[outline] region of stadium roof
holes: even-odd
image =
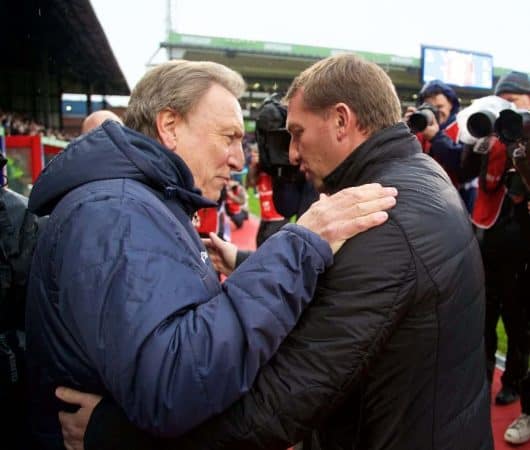
[[[240,73],[246,78],[256,78],[270,77],[291,80],[303,70],[317,60],[339,53],[352,52],[350,50],[281,43],[243,40],[227,38],[188,35],[171,32],[166,41],[160,45],[173,50],[172,57],[180,57],[191,60],[211,60],[227,65]],[[395,83],[406,86],[411,84],[416,85],[417,81],[410,71],[419,68],[420,62],[418,58],[406,57],[388,54],[355,51],[359,55],[384,67],[390,74]],[[182,53],[178,54],[178,48]]]
[[[415,95],[421,86],[420,79],[421,60],[417,57],[410,57],[391,54],[366,52],[362,51],[271,42],[253,41],[228,38],[181,34],[176,32],[170,32],[165,42],[161,43],[161,47],[168,49],[170,58],[181,58],[191,60],[211,60],[227,65],[242,74],[247,81],[269,79],[281,82],[286,81],[288,85],[291,80],[303,70],[317,60],[340,53],[353,52],[383,67],[391,78],[399,92],[405,94],[405,98]],[[464,97],[476,97],[477,91],[472,89],[455,87],[456,91]],[[509,69],[494,67],[494,76],[497,77],[509,71]]]
[[[63,92],[86,93],[113,95],[130,95],[130,90],[91,5],[89,0],[5,0],[1,2],[0,11],[3,20],[0,26],[0,70],[15,72],[32,72],[59,82]]]

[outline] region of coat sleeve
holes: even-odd
[[[262,449],[284,449],[297,442],[326,419],[359,383],[364,373],[381,353],[381,349],[406,312],[416,285],[415,264],[405,236],[397,223],[391,222],[364,233],[346,243],[335,257],[335,263],[320,280],[315,299],[274,357],[261,371],[251,391],[224,413],[208,422],[174,443],[172,448],[185,449],[199,448]]]
[[[441,130],[432,138],[431,143],[430,155],[436,160],[440,162],[443,166],[449,168],[460,176],[461,170],[461,164],[463,148],[463,143],[456,143]]]
[[[172,222],[153,207],[133,201],[125,205],[123,201],[114,203],[107,201],[85,204],[76,210],[61,230],[56,260],[58,284],[61,288],[58,307],[60,319],[77,344],[89,370],[95,369],[105,390],[112,396],[135,424],[155,434],[177,436],[225,409],[250,388],[261,366],[267,362],[296,322],[313,295],[318,275],[333,261],[329,246],[314,233],[292,224],[246,260],[223,285],[219,283],[210,265],[204,262],[206,253],[190,243],[182,224]]]

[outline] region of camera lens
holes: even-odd
[[[472,136],[476,138],[480,138],[485,137],[491,134],[493,130],[495,119],[495,115],[488,111],[480,111],[471,115],[468,119],[467,124],[467,128],[469,132]]]

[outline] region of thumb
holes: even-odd
[[[208,234],[215,248],[219,248],[222,247],[222,246],[225,241],[224,241],[216,234],[212,232]]]
[[[70,404],[74,404],[82,406],[87,406],[93,404],[96,399],[97,401],[100,397],[93,394],[84,393],[70,388],[64,387],[58,387],[55,391],[56,397],[65,402]]]

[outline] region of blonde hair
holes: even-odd
[[[306,107],[316,112],[323,111],[336,104],[343,102],[356,114],[360,128],[370,134],[395,124],[401,119],[401,106],[394,85],[383,69],[374,63],[366,61],[354,54],[341,54],[321,60],[308,68],[295,78],[286,95],[285,100],[289,101],[299,89],[303,89],[303,99]]]
[[[203,96],[214,83],[219,84],[230,92],[237,98],[241,97],[247,87],[240,74],[225,66],[214,62],[199,62],[180,60],[173,60],[155,67],[147,72],[135,87],[131,95],[124,119],[125,125],[155,139],[159,138],[156,123],[156,115],[168,107],[184,117],[193,109]]]

